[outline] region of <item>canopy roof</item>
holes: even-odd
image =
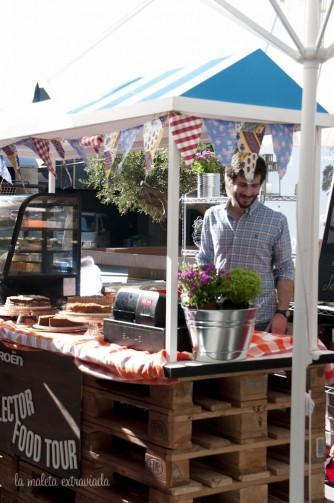
[[[156,99],[169,96],[180,96],[197,99],[208,100],[296,110],[301,110],[302,88],[287,74],[262,50],[259,49],[244,56],[230,56],[211,60],[195,66],[171,69],[160,74],[147,77],[139,77],[117,86],[109,92],[102,96],[70,111],[74,114],[92,111],[109,110],[117,107]],[[317,112],[326,112],[326,110],[318,104]]]
[[[300,115],[302,91],[301,87],[292,79],[267,55],[260,49],[239,57],[224,57],[211,60],[196,66],[172,69],[156,76],[138,77],[117,86],[107,93],[66,113],[61,111],[57,104],[51,100],[35,103],[15,114],[9,113],[0,132],[0,146],[16,142],[23,138],[34,136],[49,138],[59,137],[64,139],[77,138],[87,135],[107,133],[141,124],[169,111],[177,111],[187,114],[219,119],[290,123],[298,125],[301,119]],[[323,126],[334,126],[334,119],[318,104],[317,124]],[[28,150],[24,150],[24,155],[28,155]]]

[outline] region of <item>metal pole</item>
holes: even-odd
[[[303,62],[303,91],[301,121],[301,145],[297,201],[297,247],[295,285],[295,299],[293,343],[291,414],[290,443],[290,482],[289,501],[296,503],[304,503],[304,465],[305,443],[305,411],[306,369],[312,360],[310,355],[309,342],[312,332],[316,330],[317,310],[317,295],[318,289],[317,276],[314,272],[318,267],[318,255],[315,251],[314,243],[318,240],[318,231],[314,217],[315,210],[314,181],[319,174],[314,165],[315,155],[315,121],[317,80],[319,65],[318,61],[310,57]],[[308,49],[314,47],[318,31],[320,15],[320,2],[313,0],[307,0],[307,31],[306,36]]]
[[[169,129],[168,174],[168,199],[167,222],[167,253],[166,276],[166,287],[167,291],[166,302],[166,349],[170,358],[170,362],[175,362],[177,359],[177,310],[178,306],[177,289],[177,284],[179,248],[179,155],[178,150],[173,138],[170,128]]]

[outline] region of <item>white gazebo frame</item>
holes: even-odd
[[[290,501],[294,503],[304,502],[304,461],[306,368],[313,361],[318,360],[317,331],[319,201],[320,188],[319,184],[321,127],[334,127],[334,116],[323,113],[316,113],[316,91],[319,66],[334,55],[334,44],[326,49],[322,47],[322,41],[334,0],[330,4],[327,14],[320,29],[320,0],[307,0],[307,43],[303,45],[279,6],[276,0],[269,0],[294,43],[296,50],[287,45],[233,7],[225,0],[211,0],[237,18],[238,22],[245,25],[303,65],[303,98],[301,111],[177,97],[169,97],[115,109],[73,116],[52,127],[52,118],[35,120],[32,127],[18,124],[7,136],[0,138],[0,147],[28,137],[58,138],[69,139],[95,134],[101,134],[136,126],[167,113],[176,111],[186,115],[228,120],[301,125],[301,146],[297,204],[297,256],[296,260],[293,361],[290,469]],[[179,154],[170,130],[168,136],[169,163],[168,180],[167,244],[167,262],[166,275],[167,287],[166,326],[167,338],[166,347],[171,362],[175,362],[177,350],[177,293],[179,214]],[[50,177],[49,190],[54,192],[54,180]]]

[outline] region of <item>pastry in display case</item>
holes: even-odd
[[[48,295],[53,301],[60,298],[78,294],[80,289],[80,258],[81,240],[80,217],[80,198],[73,194],[35,194],[28,196],[23,195],[5,196],[0,196],[0,260],[1,302],[4,303],[7,297],[22,294]]]

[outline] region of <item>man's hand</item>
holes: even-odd
[[[267,328],[267,332],[272,332],[270,333],[281,335],[285,335],[287,331],[287,327],[288,321],[286,317],[284,315],[279,313],[275,313],[270,323]]]

